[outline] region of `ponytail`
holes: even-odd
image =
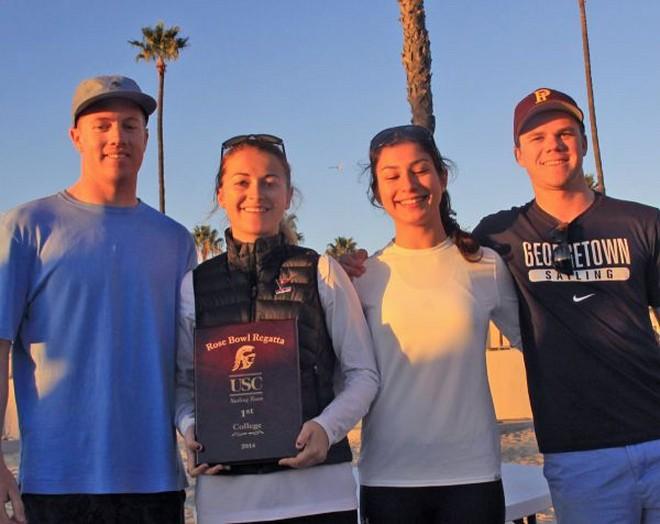
[[[463,257],[470,262],[476,262],[480,260],[482,256],[482,251],[478,240],[469,233],[461,229],[456,220],[456,213],[451,207],[451,203],[449,193],[445,190],[442,196],[440,204],[440,213],[443,226],[446,233],[452,240]]]

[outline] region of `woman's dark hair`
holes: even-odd
[[[397,145],[403,143],[415,143],[421,146],[430,157],[439,176],[446,179],[449,174],[451,163],[441,155],[430,131],[423,127],[412,125],[406,125],[386,129],[377,134],[371,141],[369,155],[370,184],[367,192],[370,202],[377,207],[383,207],[377,198],[378,188],[378,180],[376,174],[376,167],[382,148]],[[452,240],[464,258],[472,263],[481,259],[482,253],[479,242],[469,233],[461,229],[456,219],[456,214],[452,207],[449,193],[445,188],[439,205],[442,224],[446,233]]]

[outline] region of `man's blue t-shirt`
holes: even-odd
[[[175,365],[176,318],[179,285],[184,274],[195,265],[196,256],[191,236],[184,227],[141,202],[133,208],[89,205],[75,200],[64,192],[17,207],[0,218],[0,339],[13,340],[13,372],[21,435],[21,463],[19,482],[24,493],[58,494],[75,493],[145,493],[181,489],[185,483],[176,445],[173,417]]]

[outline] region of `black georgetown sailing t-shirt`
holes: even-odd
[[[660,438],[660,350],[651,325],[648,307],[660,307],[660,212],[652,207],[605,197],[597,193],[593,205],[569,224],[567,232],[575,273],[570,277],[555,270],[552,263],[552,233],[559,221],[546,213],[533,201],[521,207],[499,212],[483,219],[473,233],[484,245],[494,248],[503,257],[514,277],[519,291],[523,347],[530,396],[539,448],[544,453],[583,450],[621,446]]]

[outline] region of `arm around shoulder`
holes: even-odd
[[[499,255],[494,254],[496,263],[495,275],[498,298],[495,309],[492,314],[492,320],[515,348],[522,349],[522,344],[519,317],[519,306],[515,284],[512,276],[505,264]]]

